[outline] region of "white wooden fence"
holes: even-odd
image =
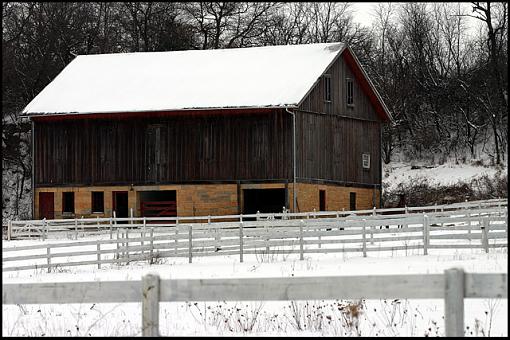
[[[490,274],[464,273],[462,269],[453,268],[445,271],[444,274],[412,275],[401,275],[310,277],[218,279],[192,279],[160,280],[158,276],[149,274],[143,277],[142,281],[116,281],[61,283],[3,284],[3,304],[41,304],[142,302],[142,336],[159,336],[159,302],[208,301],[253,301],[355,299],[385,299],[389,298],[408,299],[445,299],[445,336],[464,336],[464,298],[507,298],[507,273]]]
[[[63,267],[82,265],[95,265],[99,268],[105,264],[126,264],[132,261],[146,261],[152,263],[160,258],[173,257],[188,257],[190,264],[195,256],[238,255],[242,263],[245,255],[265,256],[283,254],[298,254],[302,261],[305,254],[316,253],[357,252],[366,257],[369,252],[392,251],[405,251],[422,250],[425,256],[433,249],[482,249],[486,252],[493,248],[508,247],[508,217],[505,209],[487,208],[419,214],[356,216],[333,218],[313,218],[298,220],[271,220],[183,224],[162,227],[145,225],[140,228],[118,228],[111,239],[38,244],[27,246],[3,247],[3,271],[38,269],[56,270]],[[64,259],[57,263],[56,258]]]
[[[187,224],[191,223],[196,224],[224,222],[246,222],[250,220],[280,220],[328,218],[345,218],[353,216],[380,216],[405,215],[412,213],[423,213],[432,214],[453,212],[457,210],[481,210],[489,208],[501,210],[506,208],[508,204],[508,199],[493,199],[491,200],[475,201],[451,204],[419,207],[390,208],[349,211],[331,211],[290,213],[283,207],[283,213],[261,213],[245,215],[198,216],[178,217],[137,217],[119,218],[114,216],[106,218],[81,218],[67,219],[8,221],[5,238],[9,240],[30,237],[36,237],[47,238],[54,234],[67,234],[69,238],[76,238],[92,234],[103,233],[109,233],[111,238],[117,228],[124,228],[128,226],[132,228],[142,228],[146,226],[159,226],[166,227],[183,223]]]

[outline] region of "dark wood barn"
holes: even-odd
[[[190,216],[282,211],[283,207],[295,211],[363,209],[381,205],[381,127],[392,117],[350,48],[341,43],[332,43],[205,51],[188,51],[78,56],[25,108],[23,115],[30,118],[33,124],[34,218],[50,218],[92,216],[127,216],[132,208],[134,216]]]

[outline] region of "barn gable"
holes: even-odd
[[[377,121],[387,121],[392,119],[390,114],[380,96],[368,77],[357,59],[350,50],[350,48],[345,48],[324,72],[300,103],[299,110],[307,112],[337,115],[347,117]],[[348,90],[348,86],[352,86],[353,104],[347,103]],[[326,92],[330,92],[328,101]],[[352,85],[347,84],[352,81]],[[325,82],[329,82],[328,86]]]

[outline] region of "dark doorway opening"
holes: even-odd
[[[258,211],[261,213],[281,213],[285,205],[286,199],[286,189],[243,189],[243,214],[254,214]]]
[[[177,216],[176,197],[176,190],[167,190],[165,191],[143,191],[139,192],[140,208],[141,216],[150,217],[160,216],[173,217]]]
[[[39,218],[42,219],[44,218],[49,219],[54,219],[54,193],[52,192],[40,192],[39,195]]]
[[[350,211],[352,211],[356,210],[356,193],[354,192],[350,192]]]
[[[325,190],[319,190],[319,210],[322,211],[326,211],[326,195]]]
[[[113,209],[116,213],[116,217],[129,217],[128,212],[129,208],[128,207],[128,192],[126,191],[116,191],[114,192],[113,193]]]

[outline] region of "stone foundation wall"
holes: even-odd
[[[178,216],[199,216],[240,214],[243,204],[243,189],[261,189],[288,188],[288,207],[293,211],[293,183],[261,183],[259,184],[219,184],[185,185],[137,186],[132,187],[128,186],[76,187],[69,187],[37,188],[35,192],[35,207],[34,218],[39,219],[39,192],[54,192],[54,211],[55,218],[94,217],[112,217],[113,201],[113,191],[128,191],[128,208],[132,208],[135,216],[140,216],[140,191],[175,190],[176,194]],[[350,200],[349,196],[350,192],[356,192],[356,209],[371,209],[374,205],[379,208],[380,196],[380,189],[346,187],[331,185],[297,183],[297,200],[298,212],[319,210],[319,190],[325,190],[326,200],[326,210],[338,211],[349,210]],[[62,214],[62,192],[75,192],[75,214]],[[92,213],[92,191],[104,191],[104,213]]]

